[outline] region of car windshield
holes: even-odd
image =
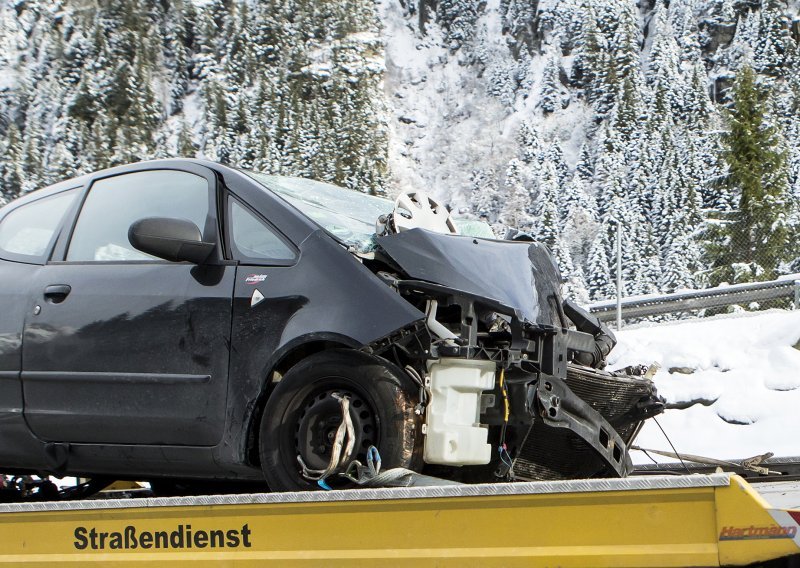
[[[327,231],[360,253],[372,252],[375,247],[375,235],[376,223],[381,215],[391,214],[394,209],[394,202],[388,199],[362,193],[326,183],[302,178],[266,175],[258,172],[246,171],[245,173],[266,188],[278,194]],[[494,238],[492,230],[486,222],[474,220],[453,218],[460,234],[485,238]]]
[[[381,215],[390,214],[394,207],[393,202],[387,199],[350,190],[326,183],[300,178],[266,175],[250,171],[246,173],[268,189],[278,194],[327,231],[362,253],[369,252],[374,249],[376,222]]]

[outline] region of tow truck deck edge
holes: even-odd
[[[746,565],[800,554],[800,482],[778,482],[754,486],[734,473],[636,476],[627,478],[428,487],[341,490],[317,492],[94,500],[44,503],[16,503],[0,505],[0,565],[48,566],[55,562],[83,565],[128,566],[149,564],[250,566],[275,565],[371,566],[381,562],[393,566],[723,566]]]

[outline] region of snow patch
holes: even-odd
[[[726,459],[750,457],[770,451],[779,456],[800,456],[800,442],[796,438],[800,422],[800,350],[793,347],[800,338],[800,311],[771,310],[767,312],[624,330],[618,334],[619,342],[610,359],[610,368],[619,368],[627,365],[657,361],[663,366],[654,379],[659,392],[669,404],[689,407],[668,409],[658,420],[679,452]],[[636,442],[640,447],[669,450],[669,445],[654,421],[647,421]],[[691,374],[667,373],[671,367],[687,367],[696,371]],[[650,460],[638,451],[631,454],[635,462],[645,463]],[[660,461],[674,461],[668,457]]]

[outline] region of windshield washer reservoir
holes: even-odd
[[[426,434],[424,448],[424,459],[426,463],[458,466],[488,464],[491,458],[492,452],[491,445],[487,443],[488,429],[480,425],[481,392],[494,388],[496,364],[490,361],[443,358],[429,364],[431,397],[426,413]]]

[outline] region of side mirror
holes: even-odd
[[[180,219],[156,217],[148,217],[135,222],[129,227],[128,238],[132,246],[138,250],[165,260],[178,262],[187,261],[197,264],[203,264],[215,248],[215,243],[203,242],[201,233],[198,227],[190,221]]]

